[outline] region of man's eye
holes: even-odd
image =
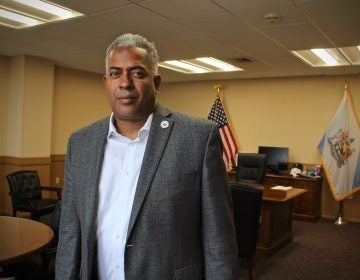
[[[118,71],[111,71],[109,75],[111,76],[109,77],[116,78],[120,76],[120,72]]]
[[[145,71],[141,70],[135,70],[131,71],[131,76],[137,78],[144,78],[146,75]]]

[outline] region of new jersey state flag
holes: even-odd
[[[330,124],[317,147],[319,152],[324,170],[330,186],[331,191],[336,201],[340,201],[360,190],[360,127],[353,108],[348,90],[346,84],[344,96]]]

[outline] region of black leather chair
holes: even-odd
[[[50,262],[54,259],[55,259],[57,248],[59,236],[59,232],[61,213],[61,200],[59,200],[56,205],[52,218],[50,226],[54,232],[54,236],[49,246],[41,251],[40,254],[42,261],[41,276],[43,277],[40,279],[49,279],[53,277],[50,274],[49,265],[50,267]]]
[[[249,183],[254,183],[261,184],[264,179],[266,171],[266,165],[267,157],[265,154],[249,153],[239,153],[237,159],[236,177],[236,181],[240,182]]]
[[[61,199],[61,188],[55,187],[45,186],[41,186],[39,177],[37,171],[33,170],[22,170],[9,174],[6,176],[10,190],[9,195],[11,196],[13,211],[13,216],[16,216],[18,211],[30,212],[32,220],[39,220],[40,216],[52,213],[54,210],[58,200]],[[58,199],[44,199],[42,196],[42,191],[52,191],[57,193]]]
[[[234,181],[230,181],[231,192],[233,204],[234,216],[234,221],[238,246],[238,257],[241,259],[246,259],[248,266],[248,279],[253,280],[253,273],[254,259],[260,223],[261,208],[262,202],[263,189],[261,186],[247,185],[243,183]]]

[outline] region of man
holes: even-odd
[[[78,278],[83,279],[114,279],[139,280],[144,279],[159,280],[182,279],[186,280],[197,279],[236,280],[238,275],[238,265],[236,244],[227,176],[222,158],[220,138],[217,127],[210,122],[175,113],[155,102],[161,81],[157,71],[158,56],[154,45],[139,35],[125,34],[115,39],[106,52],[106,74],[103,79],[112,115],[74,133],[69,140],[65,168],[65,181],[59,242],[56,261],[56,279],[61,280]]]

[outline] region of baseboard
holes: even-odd
[[[337,216],[329,215],[321,215],[321,218],[324,219],[331,220],[335,221],[338,217]],[[360,219],[354,218],[343,217],[343,220],[346,221],[356,223],[360,223]]]

